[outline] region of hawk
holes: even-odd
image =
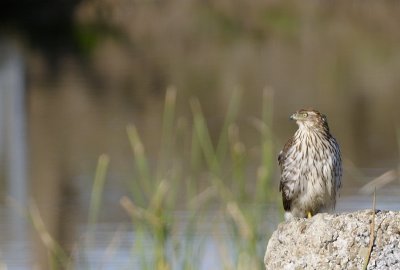
[[[278,162],[281,169],[281,177],[279,190],[282,194],[283,205],[285,212],[285,219],[288,220],[294,217],[310,217],[316,213],[334,209],[336,202],[336,195],[341,185],[342,170],[340,149],[336,140],[331,134],[328,125],[326,116],[315,110],[311,109],[302,109],[293,114],[290,119],[297,121],[298,129],[294,135],[285,145],[278,157]]]

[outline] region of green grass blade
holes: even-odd
[[[200,104],[197,99],[192,99],[190,103],[192,108],[194,124],[194,129],[196,134],[207,164],[211,171],[216,175],[220,175],[220,166],[213,147],[210,135],[204,117],[202,113]]]
[[[167,162],[169,161],[172,154],[172,150],[174,145],[174,123],[175,115],[176,99],[176,95],[177,89],[171,86],[167,89],[166,93],[164,109],[163,117],[163,121],[161,141],[161,146],[159,163],[158,174],[158,179],[164,177],[165,171],[168,167]]]
[[[63,249],[50,234],[46,227],[44,222],[40,214],[39,210],[34,202],[29,203],[29,217],[32,222],[33,226],[37,232],[41,241],[49,252],[49,265],[50,269],[70,269],[71,261],[70,257],[67,254]]]
[[[134,154],[136,167],[139,173],[140,187],[144,189],[146,195],[150,195],[152,193],[151,180],[151,176],[149,167],[147,159],[145,153],[144,147],[141,140],[139,135],[135,126],[132,125],[127,127],[127,131],[129,140]]]
[[[240,91],[241,90],[235,89],[229,103],[228,109],[220,135],[219,140],[217,145],[216,154],[217,156],[219,161],[225,160],[225,158],[228,148],[228,130],[229,128],[235,120],[239,111],[240,105],[241,96],[242,96]]]
[[[106,173],[108,168],[109,162],[109,157],[104,154],[99,157],[96,171],[91,195],[89,213],[88,223],[90,228],[94,227],[97,221],[101,204],[102,197],[104,188],[104,185],[106,177]]]

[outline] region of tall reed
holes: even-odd
[[[267,233],[264,226],[268,214],[263,206],[265,202],[272,202],[275,198],[270,190],[273,161],[273,141],[271,128],[272,116],[272,90],[268,89],[263,94],[263,112],[261,118],[255,122],[260,132],[260,159],[255,161],[250,159],[247,154],[246,144],[240,139],[240,128],[235,122],[240,109],[241,92],[237,91],[233,93],[217,142],[213,140],[202,111],[200,102],[194,98],[189,102],[192,112],[192,122],[181,119],[182,127],[175,118],[176,110],[176,88],[170,87],[166,94],[161,141],[161,150],[156,164],[149,165],[139,133],[134,126],[128,127],[128,135],[133,150],[137,175],[133,184],[137,190],[143,190],[146,195],[143,207],[137,205],[143,201],[134,198],[143,198],[134,191],[131,198],[122,198],[121,204],[131,217],[137,234],[149,234],[154,242],[154,261],[147,261],[147,269],[191,269],[199,267],[189,263],[193,258],[196,244],[191,235],[195,234],[203,213],[210,210],[220,212],[230,231],[231,239],[220,243],[221,249],[236,254],[233,258],[228,256],[223,259],[223,263],[227,268],[244,269],[250,265],[252,269],[262,269],[263,250],[258,247],[264,246]],[[248,179],[249,162],[257,162],[258,172],[253,174],[257,179]],[[188,220],[181,221],[174,216],[176,210],[188,211]],[[186,247],[183,249],[172,249],[171,242]],[[174,231],[178,227],[184,234],[178,236]],[[150,167],[157,168],[152,171]],[[234,243],[233,247],[228,243]]]

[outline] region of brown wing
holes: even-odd
[[[341,153],[339,145],[336,139],[332,137],[333,141],[333,145],[336,155],[335,154],[336,158],[334,164],[334,170],[335,180],[335,185],[336,191],[341,188],[342,169],[342,166]]]
[[[278,163],[280,167],[282,173],[283,169],[283,164],[286,159],[286,155],[288,151],[293,144],[293,138],[294,137],[290,138],[284,146],[284,147],[280,152],[278,156]]]
[[[293,144],[293,137],[287,141],[287,142],[284,147],[281,151],[278,156],[278,163],[280,167],[281,171],[282,174],[283,170],[283,165],[286,159],[288,151]],[[285,211],[290,211],[291,205],[291,199],[287,196],[288,192],[285,192],[285,186],[283,181],[282,180],[280,181],[279,190],[282,194],[282,198],[283,206]]]
[[[291,209],[291,200],[289,199],[288,198],[285,194],[286,193],[282,191],[282,193],[281,191],[282,197],[283,207],[285,211],[290,211]]]

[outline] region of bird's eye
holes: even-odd
[[[303,117],[307,117],[308,115],[308,113],[303,113],[302,115]]]

